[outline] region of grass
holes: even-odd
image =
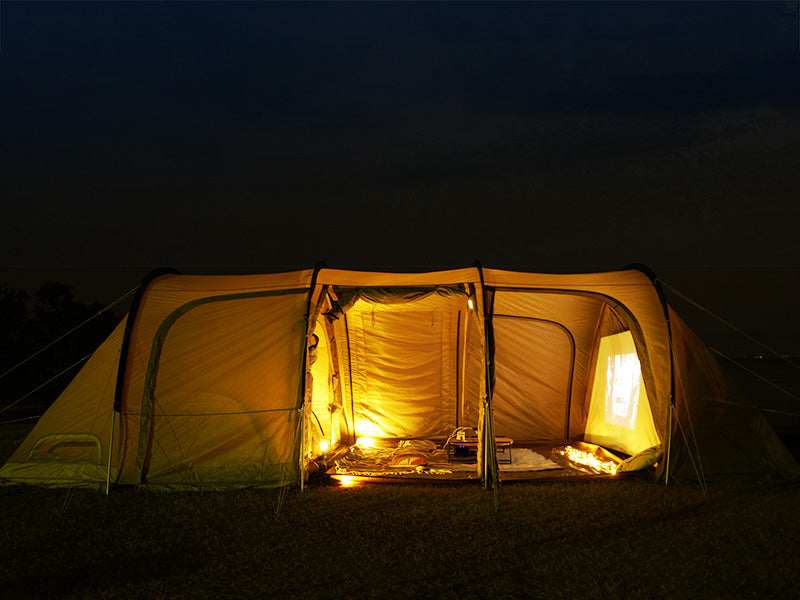
[[[108,496],[89,490],[54,490],[20,486],[0,487],[0,589],[10,598],[205,598],[228,597],[279,598],[778,598],[794,596],[800,582],[798,557],[800,485],[774,482],[757,486],[714,487],[707,498],[693,484],[667,487],[636,479],[628,480],[509,484],[501,487],[497,512],[490,494],[473,485],[379,485],[350,488],[319,487],[285,492],[278,516],[279,491],[251,490],[223,493],[161,493],[135,489],[118,489]]]

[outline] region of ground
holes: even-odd
[[[691,482],[665,487],[644,479],[505,484],[496,495],[476,485],[381,485],[344,488],[317,486],[304,490],[246,490],[224,493],[162,493],[133,489],[116,489],[108,497],[96,491],[9,486],[0,488],[0,584],[12,597],[117,598],[165,597],[342,598],[658,598],[773,598],[790,596],[800,583],[797,543],[800,531],[795,509],[800,501],[800,483],[776,480],[711,486],[708,496]]]

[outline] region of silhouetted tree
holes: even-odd
[[[26,292],[9,287],[6,283],[0,283],[0,373],[4,372],[9,368],[24,358],[27,347],[24,342],[24,330],[29,317],[29,306],[30,298]]]

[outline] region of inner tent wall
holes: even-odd
[[[533,443],[574,438],[583,434],[588,412],[588,400],[591,392],[594,360],[599,335],[620,330],[624,327],[613,315],[602,298],[588,295],[527,290],[499,290],[495,293],[493,323],[495,346],[495,384],[493,398],[495,435],[511,437],[516,441]]]
[[[333,428],[332,439],[352,443],[359,437],[406,439],[445,439],[456,426],[477,426],[479,394],[484,366],[474,311],[469,307],[467,293],[445,297],[432,293],[419,299],[399,302],[377,302],[360,299],[332,319],[321,311],[314,333],[327,338],[319,343],[313,369],[313,427],[317,419]],[[323,386],[318,378],[325,378],[328,382]]]

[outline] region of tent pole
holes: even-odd
[[[497,491],[499,476],[497,463],[493,421],[493,411],[492,402],[493,398],[494,342],[494,336],[492,323],[493,305],[493,298],[487,293],[482,265],[478,259],[473,265],[478,272],[480,284],[482,316],[483,320],[484,340],[485,394],[481,441],[484,468],[483,473],[483,479],[484,489],[487,489],[491,479],[492,488],[495,493],[495,509],[497,509]]]

